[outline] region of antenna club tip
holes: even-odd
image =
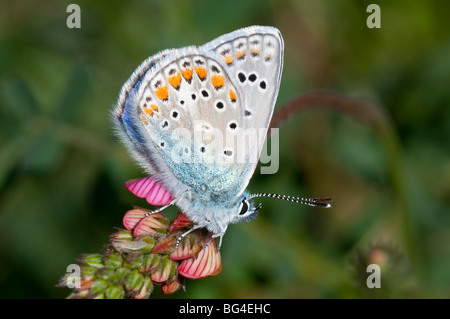
[[[325,197],[323,198],[318,198],[314,199],[314,202],[319,203],[331,202],[332,200],[332,198],[330,197]]]

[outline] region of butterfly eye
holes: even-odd
[[[242,202],[241,210],[239,214],[240,215],[241,215],[245,214],[248,210],[248,204],[246,199],[244,198]]]

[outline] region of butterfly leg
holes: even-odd
[[[158,213],[162,211],[166,208],[175,203],[175,200],[172,201],[168,204],[157,209],[153,211],[151,211],[145,214],[144,218],[154,214]]]
[[[205,226],[203,225],[196,225],[184,233],[180,235],[177,239],[175,247],[179,247],[178,246],[183,238],[190,233],[195,230],[201,228]]]
[[[184,233],[182,234],[177,238],[176,245],[175,247],[178,247],[179,244],[184,237],[193,231],[197,229],[205,227],[210,221],[209,219],[205,218],[205,221],[202,223],[196,224],[195,226]],[[173,203],[175,201],[174,199]]]
[[[219,239],[219,243],[217,249],[217,251],[219,251],[221,247],[222,243],[222,240],[228,226],[225,226],[225,227],[220,224],[219,224],[221,232],[216,234],[213,234],[211,238],[204,247],[204,248],[208,247],[208,246],[212,241],[214,239],[218,237],[220,237]]]

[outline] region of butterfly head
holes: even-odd
[[[248,222],[254,219],[257,215],[262,205],[263,204],[260,204],[254,205],[254,203],[250,196],[244,196],[238,203],[235,213],[231,222],[233,223],[242,222]]]

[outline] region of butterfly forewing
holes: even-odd
[[[149,145],[147,135],[140,123],[139,119],[140,114],[138,110],[136,101],[139,97],[138,93],[145,75],[153,70],[157,69],[160,61],[172,54],[177,50],[165,50],[145,60],[134,72],[126,83],[122,87],[116,107],[113,112],[113,119],[117,133],[135,160],[150,174],[156,174],[166,168],[164,164],[157,161],[153,160],[156,155],[153,145]]]

